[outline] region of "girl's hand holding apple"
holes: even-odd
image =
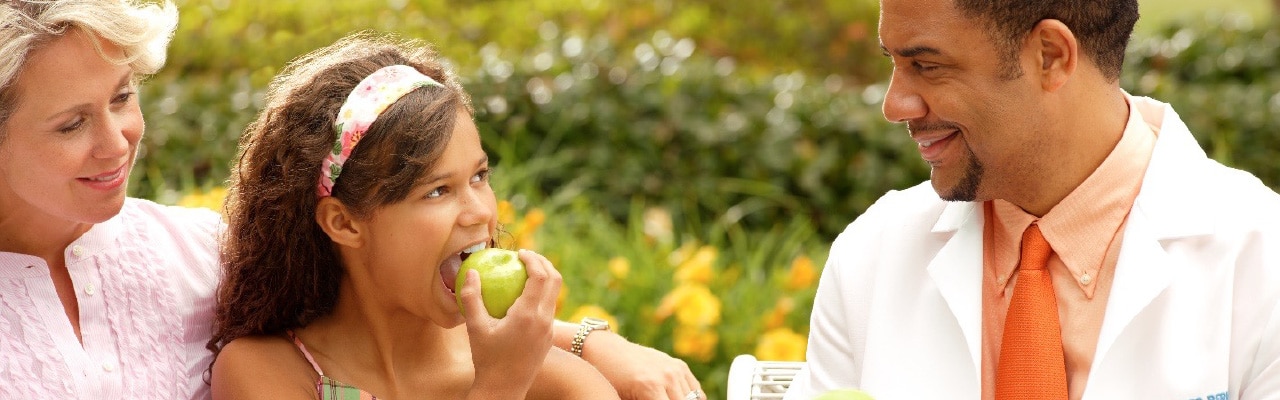
[[[465,318],[476,376],[472,386],[472,397],[508,398],[507,393],[524,394],[528,389],[552,345],[552,329],[556,308],[556,302],[562,282],[561,275],[545,257],[528,250],[520,250],[517,254],[520,261],[498,258],[485,267],[468,269],[464,264],[459,274],[457,296]],[[512,289],[519,274],[510,272],[513,266],[508,263],[523,261],[526,278],[519,296],[500,319],[493,316],[502,314],[486,307],[491,304],[497,306],[508,303],[502,290],[485,292],[483,287],[491,285],[499,289]],[[468,258],[480,256],[483,250]],[[491,282],[492,277],[500,278]]]

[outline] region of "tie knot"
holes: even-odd
[[[1037,224],[1033,223],[1024,231],[1022,238],[1020,269],[1035,270],[1045,269],[1050,255],[1052,251],[1051,247],[1041,232]]]

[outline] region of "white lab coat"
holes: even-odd
[[[1130,213],[1084,399],[1280,399],[1280,197],[1250,174],[1222,166],[1208,158],[1170,106],[1150,99],[1129,98],[1159,135],[1143,183]],[[980,203],[943,202],[928,183],[883,196],[836,239],[821,278],[811,318],[807,368],[798,374],[786,399],[808,399],[827,390],[846,387],[861,388],[879,400],[910,399],[980,399],[982,251],[984,217]]]

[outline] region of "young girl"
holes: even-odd
[[[490,318],[479,296],[479,279],[472,273],[465,288],[453,286],[462,258],[493,243],[496,226],[496,200],[488,182],[490,170],[474,122],[468,96],[431,50],[414,42],[399,43],[383,38],[358,34],[292,62],[270,86],[266,107],[240,140],[242,154],[233,170],[227,208],[228,226],[222,255],[225,275],[219,290],[213,344],[223,344],[212,368],[211,382],[214,399],[393,399],[416,398],[443,399],[601,399],[618,398],[612,387],[595,369],[581,359],[552,346],[552,322],[561,277],[546,259],[529,251],[519,251],[529,275],[527,287],[504,319]],[[465,311],[455,303],[454,291],[460,292]]]

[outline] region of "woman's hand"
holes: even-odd
[[[655,349],[635,344],[614,333],[598,331],[591,334],[583,349],[583,358],[598,369],[613,386],[623,400],[682,400],[696,389],[700,393],[699,399],[707,399],[706,395],[702,393],[700,384],[683,361]]]
[[[523,398],[536,376],[552,344],[554,315],[556,310],[556,301],[562,282],[561,275],[546,258],[529,250],[520,250],[519,255],[525,266],[528,277],[524,290],[502,319],[491,318],[483,304],[478,273],[473,270],[467,271],[466,281],[460,292],[475,371],[475,376],[469,398]]]

